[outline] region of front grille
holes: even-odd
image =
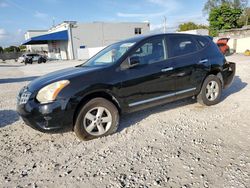
[[[17,97],[17,102],[19,105],[26,104],[28,101],[32,93],[28,91],[27,87],[23,87],[25,88],[22,88]]]

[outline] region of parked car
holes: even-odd
[[[227,44],[230,39],[231,38],[220,38],[217,42],[217,46],[218,46],[220,50],[223,55],[229,55],[230,53],[230,48]]]
[[[17,110],[20,115],[27,124],[36,129],[43,132],[49,132],[66,129],[68,128],[75,131],[76,135],[83,140],[88,140],[114,133],[118,129],[120,114],[133,112],[154,106],[181,99],[188,97],[196,97],[199,103],[209,106],[217,104],[220,100],[223,89],[229,87],[235,75],[235,63],[227,62],[225,58],[220,52],[215,43],[208,37],[184,34],[159,34],[161,35],[143,36],[116,43],[109,46],[97,54],[85,63],[75,67],[54,72],[36,79],[27,86],[21,89],[18,95],[17,106]]]
[[[46,63],[47,59],[47,57],[46,56],[35,53],[27,53],[29,54],[24,54],[20,57],[18,58],[18,62],[27,64],[32,64],[34,62],[38,62],[39,64],[42,63]]]

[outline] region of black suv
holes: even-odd
[[[161,34],[150,36],[143,36],[116,43],[107,47],[85,63],[75,67],[62,70],[40,77],[31,82],[28,86],[23,88],[18,95],[17,111],[28,125],[43,132],[49,132],[61,129],[71,128],[80,139],[87,140],[111,134],[117,130],[120,114],[132,112],[176,100],[188,97],[196,97],[199,103],[209,106],[217,104],[220,100],[222,89],[227,87],[232,83],[235,72],[235,64],[227,62],[225,58],[210,37],[182,34]]]

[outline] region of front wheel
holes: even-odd
[[[209,75],[205,80],[203,84],[200,92],[197,97],[197,100],[200,104],[208,106],[214,105],[219,103],[220,101],[222,90],[222,85],[220,80],[217,76],[213,75]]]
[[[118,127],[119,121],[119,113],[115,105],[111,102],[103,98],[95,98],[86,103],[82,108],[78,114],[74,128],[74,131],[79,139],[84,140],[90,140],[96,138],[106,136],[115,133]]]

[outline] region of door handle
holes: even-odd
[[[169,67],[169,68],[162,69],[161,72],[166,72],[170,71],[174,69],[173,67]]]
[[[208,61],[208,59],[203,59],[205,60],[201,60],[200,59],[199,64],[207,63]]]

